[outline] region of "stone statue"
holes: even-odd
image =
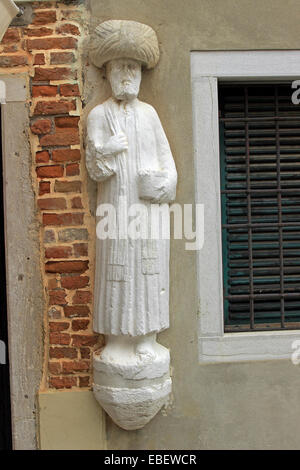
[[[99,183],[97,208],[109,203],[117,210],[114,237],[104,239],[100,236],[96,241],[95,291],[94,300],[94,330],[105,335],[106,344],[101,353],[94,354],[94,390],[96,398],[117,424],[126,429],[137,429],[147,423],[161,407],[170,391],[171,381],[169,374],[169,351],[156,342],[156,333],[169,327],[169,239],[151,239],[151,205],[172,202],[175,197],[177,177],[176,169],[169,145],[157,113],[151,105],[140,101],[138,97],[143,67],[153,68],[160,58],[156,33],[149,26],[132,21],[110,20],[97,26],[90,42],[90,58],[97,67],[106,66],[106,74],[112,89],[112,97],[94,108],[88,115],[87,128],[86,164],[90,177]],[[142,204],[147,216],[145,220],[146,236],[137,238],[124,235],[123,230],[128,220],[128,215],[136,204]]]

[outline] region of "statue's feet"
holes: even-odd
[[[156,357],[155,345],[157,344],[156,341],[156,335],[148,335],[141,337],[138,341],[135,349],[136,353],[139,357],[139,359],[144,360],[154,360]]]
[[[137,361],[140,362],[150,362],[154,360],[162,347],[156,341],[156,333],[138,337],[122,336],[113,336],[111,335],[106,337],[106,344],[100,354],[101,360],[106,362],[123,364],[130,363]]]
[[[135,341],[132,337],[126,336],[116,336],[110,335],[106,337],[106,344],[101,353],[101,358],[103,361],[111,363],[126,364],[129,362],[135,362]]]
[[[103,361],[108,362],[117,362],[120,356],[119,349],[120,348],[116,348],[114,344],[109,344],[111,343],[105,345],[105,346],[101,351],[100,356]]]

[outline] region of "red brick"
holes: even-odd
[[[53,150],[52,157],[54,162],[78,161],[81,159],[80,150],[76,149],[59,149],[57,150]]]
[[[50,23],[55,23],[56,21],[56,14],[55,10],[50,10],[48,11],[40,11],[36,12],[32,24],[37,25],[42,25]]]
[[[57,80],[76,79],[77,73],[76,75],[76,70],[73,70],[73,72],[70,68],[64,67],[58,67],[48,68],[36,67],[35,70],[34,80],[35,82],[40,81]]]
[[[68,329],[70,324],[67,322],[49,322],[50,333],[51,332],[60,332]]]
[[[61,284],[63,288],[69,289],[73,289],[82,288],[86,287],[89,283],[89,277],[85,276],[80,276],[76,275],[74,276],[62,276],[61,280]]]
[[[73,52],[51,52],[50,57],[50,63],[51,65],[66,64],[70,64],[74,62],[75,62],[75,56]]]
[[[81,181],[55,181],[55,185],[54,190],[56,192],[61,192],[65,193],[74,192],[81,192]]]
[[[83,208],[82,201],[80,197],[74,197],[74,199],[73,197],[71,201],[72,205],[72,208],[75,209],[81,209]]]
[[[76,319],[72,321],[72,330],[75,331],[85,330],[88,328],[90,321],[91,320],[83,319]]]
[[[86,347],[81,347],[80,350],[80,355],[82,359],[90,359],[91,355],[91,351],[90,348]]]
[[[30,125],[32,133],[39,135],[40,134],[46,134],[50,132],[51,131],[52,123],[50,119],[37,119]]]
[[[56,246],[54,247],[50,247],[46,248],[45,253],[45,257],[48,258],[68,258],[71,256],[72,252],[72,248],[68,246]]]
[[[44,233],[44,242],[45,244],[50,243],[52,243],[56,241],[55,232],[52,230],[45,230]]]
[[[16,28],[10,28],[12,27],[8,28],[2,39],[1,44],[2,45],[12,43],[14,43],[20,40],[20,34],[18,29]]]
[[[66,97],[73,96],[78,96],[80,95],[79,88],[77,84],[69,85],[71,84],[64,84],[60,86],[60,93],[61,95]]]
[[[46,181],[41,181],[39,184],[39,194],[40,196],[45,194],[50,193],[50,182]]]
[[[58,375],[61,374],[61,363],[57,362],[49,362],[48,365],[48,369],[50,374]]]
[[[79,144],[80,142],[79,133],[78,129],[64,129],[64,131],[61,130],[61,131],[54,134],[49,134],[44,136],[40,138],[40,145],[43,146],[49,146],[70,145]]]
[[[45,27],[40,27],[42,28],[28,28],[24,30],[24,32],[27,36],[32,37],[37,37],[48,36],[53,34],[53,30],[49,28]]]
[[[71,306],[67,305],[65,306],[64,307],[64,311],[65,317],[69,318],[80,317],[85,317],[89,316],[90,312],[89,308],[85,305],[81,305]]]
[[[89,387],[90,385],[90,378],[89,376],[85,376],[83,377],[79,377],[79,387],[83,388],[84,387]]]
[[[71,110],[75,110],[76,108],[76,102],[74,101],[39,101],[36,105],[34,112],[35,115],[42,115],[63,114],[67,113]]]
[[[66,296],[66,292],[62,289],[56,289],[58,290],[49,291],[49,305],[65,305],[67,302],[65,298]]]
[[[75,176],[79,175],[80,171],[79,169],[79,165],[76,163],[71,163],[73,164],[68,164],[66,167],[66,176]]]
[[[76,240],[88,240],[88,230],[85,228],[65,228],[67,229],[60,230],[58,234],[58,236],[59,240],[65,243],[68,242],[73,242]]]
[[[76,291],[75,295],[73,297],[72,302],[75,304],[87,304],[91,302],[92,296],[92,295],[90,291]]]
[[[57,92],[57,86],[49,85],[36,85],[32,87],[32,96],[35,97],[43,96],[44,97],[51,97],[56,96]]]
[[[67,225],[70,226],[77,225],[81,225],[83,224],[83,220],[84,214],[80,213],[71,213],[55,214],[45,213],[47,214],[43,214],[43,225],[48,225],[63,226]]]
[[[52,388],[61,389],[65,388],[69,389],[77,385],[77,378],[75,377],[61,377],[63,378],[57,377],[50,377],[49,380],[49,387]]]
[[[48,165],[50,166],[45,166],[37,167],[36,171],[37,173],[38,178],[54,178],[63,176],[64,171],[63,166],[57,165]]]
[[[46,272],[53,273],[81,273],[85,272],[88,268],[89,261],[81,261],[77,260],[79,261],[48,261],[46,264]]]
[[[88,256],[88,245],[85,243],[76,243],[73,245],[74,251],[74,255],[75,257],[79,257],[84,256],[82,257]]]
[[[78,125],[80,117],[74,116],[63,116],[61,117],[55,117],[55,125],[60,131],[65,128],[78,128]]]
[[[0,67],[4,67],[6,68],[10,67],[23,66],[28,64],[28,60],[27,56],[21,55],[2,55],[4,56],[0,56]]]
[[[70,37],[55,38],[51,37],[52,38],[30,39],[27,40],[27,47],[29,51],[36,50],[62,49],[77,49],[77,39]]]
[[[36,162],[39,163],[46,163],[48,162],[50,157],[49,152],[45,150],[46,151],[42,151],[36,152]]]
[[[71,10],[69,9],[67,10],[63,10],[61,11],[62,15],[61,19],[63,20],[80,21],[82,20],[82,10],[78,9]]]
[[[54,332],[55,333],[50,333],[49,338],[50,344],[60,345],[65,346],[63,345],[68,346],[70,343],[70,335],[66,333],[62,333]]]
[[[80,35],[80,33],[79,29],[76,25],[70,24],[63,24],[57,28],[56,31],[57,33],[61,34],[65,34]]]
[[[57,279],[55,278],[52,278],[48,279],[48,289],[51,290],[56,289],[57,287]]]
[[[98,339],[98,335],[93,334],[91,335],[78,335],[74,334],[73,336],[72,334],[72,346],[80,347],[81,346],[93,346],[97,343]]]
[[[85,361],[69,361],[67,362],[62,362],[62,373],[70,374],[71,373],[82,372],[88,372],[90,367],[89,362]]]
[[[45,58],[44,54],[40,53],[39,54],[35,54],[34,56],[34,60],[33,65],[45,65]]]
[[[38,203],[39,208],[42,210],[61,210],[66,209],[66,200],[63,198],[45,198],[41,199],[38,199],[37,203]]]
[[[19,44],[15,44],[11,45],[3,46],[0,44],[3,48],[2,53],[10,53],[17,52],[19,48]]]
[[[77,349],[72,347],[50,347],[49,352],[50,359],[51,358],[57,358],[55,359],[66,358],[73,359],[77,358]]]
[[[61,312],[59,309],[59,308],[53,306],[49,309],[48,314],[49,318],[54,319],[60,319],[62,317]]]

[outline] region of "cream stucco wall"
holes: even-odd
[[[300,406],[299,402],[300,370],[289,361],[265,362],[232,364],[200,365],[198,361],[197,338],[196,273],[195,253],[185,251],[183,241],[173,241],[171,249],[171,299],[170,312],[171,326],[169,330],[160,335],[160,341],[171,349],[174,387],[172,401],[167,408],[142,430],[133,432],[121,431],[109,419],[107,423],[107,446],[112,449],[165,449],[300,448]],[[90,0],[92,18],[97,17],[101,21],[112,18],[136,20],[151,25],[157,33],[160,42],[161,58],[156,70],[144,73],[140,98],[152,104],[157,109],[171,145],[177,167],[179,178],[177,202],[190,204],[194,199],[193,147],[192,142],[192,111],[190,77],[190,50],[278,49],[300,49],[299,25],[300,7],[298,0],[150,0],[143,2],[136,0]],[[86,88],[87,110],[106,97],[108,92],[105,80],[91,65],[87,72]]]

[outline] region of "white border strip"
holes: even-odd
[[[300,66],[300,50],[288,51],[223,51],[191,52],[191,72],[192,80],[206,76],[211,76],[226,79],[259,79],[274,80],[282,78],[289,79],[295,77],[300,78],[299,70]]]
[[[5,104],[6,102],[6,85],[4,81],[2,80],[0,80],[0,104]]]

